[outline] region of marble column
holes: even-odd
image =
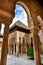
[[[39,44],[39,38],[36,32],[34,32],[33,36],[34,34],[34,44],[33,42],[34,50],[34,55],[35,53],[34,57],[35,56],[36,65],[41,65],[41,60],[40,55]]]
[[[19,39],[19,52],[21,55],[21,36]]]
[[[9,24],[7,22],[5,25],[5,28],[3,40],[2,52],[1,57],[1,65],[6,65],[7,55],[8,45],[8,41],[9,29]]]
[[[25,37],[25,41],[26,53],[29,47],[29,34],[26,33]]]
[[[35,60],[36,64],[35,62],[36,65],[41,65],[41,60],[40,55],[39,44],[39,40],[40,42],[38,35],[39,29],[38,25],[35,24],[35,21],[34,23],[32,17],[30,17],[29,21],[30,19],[30,22],[31,24],[32,22],[31,27],[33,34],[33,43],[34,55]]]
[[[39,29],[38,25],[37,24],[36,26],[34,22],[34,29],[33,35],[34,43],[33,42],[34,49],[34,53],[35,57],[36,65],[41,65],[41,61],[40,54],[40,48],[39,50],[40,43],[39,42],[40,40],[38,35]]]

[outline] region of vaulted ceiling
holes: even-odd
[[[16,0],[0,0],[0,9],[6,10],[8,12],[12,13],[12,11],[14,8],[13,7],[15,3],[15,1],[18,1]],[[37,0],[40,5],[43,6],[43,0]],[[24,1],[25,1],[26,0],[24,0]],[[12,4],[12,5],[11,6],[11,4]]]
[[[14,12],[13,12],[15,7],[15,4],[17,4],[15,2],[19,0],[0,0],[0,14],[2,14],[8,17],[10,16],[10,18],[12,18],[12,16],[14,16]],[[43,0],[36,0],[43,7]],[[20,1],[24,1],[27,2],[29,4],[29,1],[32,1],[32,0],[20,0]],[[33,8],[33,5],[32,8]],[[35,1],[33,0],[33,1]],[[28,6],[28,5],[27,5]]]

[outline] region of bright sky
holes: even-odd
[[[28,26],[27,20],[27,16],[26,12],[22,6],[18,5],[16,5],[16,7],[14,11],[15,12],[15,16],[13,20],[12,21],[12,25],[11,23],[10,28],[17,20],[21,20],[19,21],[21,22],[27,26]],[[4,32],[4,24],[2,24],[1,28],[2,26],[1,32],[2,36]]]
[[[18,20],[19,20],[24,24],[27,26],[28,26],[27,19],[27,14],[23,7],[19,5],[16,5],[15,11],[13,12],[15,12],[15,16],[12,22],[14,22],[9,26],[11,26]]]

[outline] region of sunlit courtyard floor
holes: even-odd
[[[35,62],[35,60],[30,59],[25,55],[27,54],[23,54],[18,57],[13,55],[7,55],[7,61],[6,65],[36,65]],[[43,55],[41,55],[41,62],[43,65]],[[0,58],[1,60],[1,56],[0,54]]]
[[[19,57],[12,55],[8,55],[7,58],[7,64],[5,65],[35,65],[35,60],[29,59],[26,55],[25,53],[24,55],[20,55]],[[41,55],[41,61],[43,64],[43,55]]]

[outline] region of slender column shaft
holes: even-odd
[[[8,43],[8,39],[9,29],[9,25],[7,24],[6,23],[5,28],[3,40],[2,50],[1,61],[1,65],[6,65],[7,55]]]

